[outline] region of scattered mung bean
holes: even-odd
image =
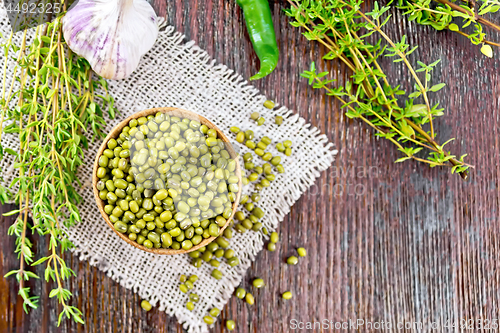
[[[272,232],[270,237],[270,241],[273,243],[277,243],[279,240],[279,236],[277,232]]]
[[[215,259],[211,259],[209,262],[209,264],[213,267],[218,267],[220,266],[220,262],[219,261]]]
[[[149,249],[156,248],[165,248],[190,250],[205,238],[220,235],[220,229],[231,215],[233,201],[238,191],[238,179],[235,174],[236,164],[217,131],[195,121],[158,113],[154,116],[132,119],[119,135],[119,139],[110,139],[107,143],[108,147],[98,159],[99,167],[97,171],[99,196],[105,201],[105,210],[117,231],[126,234],[129,239]],[[229,131],[237,134],[237,138],[242,142],[254,136],[252,131],[243,132],[234,125]],[[198,251],[191,255],[195,268],[201,264]]]
[[[287,264],[290,265],[296,265],[298,262],[298,258],[294,256],[289,256],[291,257],[287,258]]]
[[[194,288],[194,286],[192,282],[188,280],[188,281],[185,282],[185,286],[186,286],[188,290],[190,290]]]
[[[201,267],[203,260],[200,258],[196,258],[192,261],[192,265],[197,268]]]
[[[225,253],[224,249],[219,249],[214,252],[214,256],[217,258],[219,258],[223,257]]]
[[[281,163],[281,157],[277,156],[276,156],[272,158],[270,162],[271,162],[272,165],[276,166]]]
[[[283,117],[281,116],[276,116],[275,119],[275,124],[279,125],[278,126],[282,125],[283,121]]]
[[[235,293],[236,297],[240,299],[241,299],[245,298],[246,292],[246,290],[240,287],[239,289],[238,287]]]
[[[253,202],[257,202],[261,199],[261,195],[258,193],[253,193],[250,197]]]
[[[253,222],[251,223],[256,223],[260,220],[254,215],[252,213],[249,217],[248,215],[248,219],[249,219]]]
[[[273,157],[271,153],[270,152],[266,152],[266,154],[265,152],[263,156],[262,154],[262,159],[265,161],[270,161],[272,158]]]
[[[257,222],[253,224],[252,230],[256,232],[260,231],[263,225],[261,224],[263,223]]]
[[[152,309],[152,305],[146,300],[143,300],[141,303],[141,307],[147,312],[151,310]]]
[[[214,269],[211,274],[211,276],[218,280],[222,279],[223,275],[218,269]]]
[[[262,210],[261,208],[257,207],[256,207],[252,210],[252,214],[256,216],[256,217],[260,219],[264,217],[265,215],[265,214]]]
[[[253,225],[252,221],[248,219],[246,219],[242,221],[241,224],[244,228],[248,229],[252,229]]]
[[[262,150],[266,150],[268,145],[265,143],[261,141],[257,143],[257,148],[258,148]]]
[[[248,148],[253,150],[254,149],[256,148],[256,144],[255,142],[251,140],[247,140],[245,143],[245,144]]]
[[[269,137],[265,136],[264,135],[261,139],[261,143],[262,142],[267,145],[269,145],[272,141]]]
[[[255,288],[261,288],[265,286],[265,284],[263,280],[264,279],[259,278],[255,278],[257,279],[254,279],[252,283]]]
[[[226,250],[224,254],[223,253],[224,257],[224,258],[229,259],[235,256],[235,251],[231,249],[227,249],[229,250]]]
[[[189,296],[190,301],[195,302],[195,303],[199,302],[199,297],[198,295],[194,293],[190,293]]]
[[[229,331],[233,331],[235,329],[235,325],[236,326],[234,321],[232,320],[227,320],[226,323],[226,327]]]
[[[237,232],[242,233],[244,233],[248,230],[240,224],[236,224],[234,227]]]
[[[230,267],[234,267],[236,266],[240,263],[238,258],[237,257],[233,257],[229,259],[228,258],[227,262]]]
[[[252,140],[254,137],[254,132],[252,130],[249,130],[245,131],[245,139],[248,140]]]
[[[274,102],[270,100],[266,100],[263,105],[265,105],[263,106],[269,109],[273,109],[275,107],[275,103]]]
[[[217,237],[215,241],[220,247],[224,249],[228,248],[230,244],[229,243],[229,242],[222,237]]]
[[[245,296],[245,298],[246,302],[250,305],[253,305],[255,301],[253,295],[249,293],[248,292]]]
[[[243,132],[239,132],[236,136],[236,141],[240,143],[243,143],[245,140],[245,133]]]

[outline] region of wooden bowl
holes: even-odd
[[[164,107],[160,108],[154,108],[141,111],[130,116],[115,126],[109,134],[104,140],[96,156],[93,170],[92,179],[93,191],[98,208],[107,224],[122,240],[135,247],[144,251],[164,255],[171,255],[191,252],[196,250],[211,243],[216,237],[212,237],[205,239],[199,244],[188,250],[178,249],[180,250],[157,248],[149,249],[142,245],[130,240],[126,235],[116,231],[113,224],[104,210],[105,203],[99,196],[99,192],[96,185],[99,180],[97,176],[98,162],[99,158],[107,147],[107,144],[110,139],[118,137],[124,127],[127,126],[130,120],[139,118],[145,116],[153,115],[159,112],[165,113],[171,116],[175,116],[199,121],[208,127],[217,131],[218,137],[228,144],[227,149],[230,155],[236,162],[236,168],[235,173],[239,180],[239,190],[232,208],[232,213],[224,226],[220,229],[222,233],[232,220],[235,214],[241,196],[242,188],[241,168],[239,162],[238,155],[234,150],[228,139],[223,132],[207,119],[193,112],[173,107]]]

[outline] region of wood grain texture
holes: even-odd
[[[368,321],[460,323],[461,319],[499,319],[500,256],[499,221],[500,195],[500,117],[499,113],[500,93],[498,49],[493,60],[480,55],[479,49],[460,36],[408,23],[397,11],[390,22],[390,35],[396,39],[406,34],[411,44],[420,46],[411,59],[429,63],[438,58],[443,59],[435,72],[435,79],[449,84],[431,99],[445,108],[445,116],[435,123],[441,143],[453,136],[458,139],[448,147],[452,152],[469,154],[468,161],[475,166],[469,183],[443,169],[431,169],[413,162],[393,163],[400,155],[389,142],[375,138],[372,131],[360,122],[348,120],[338,108],[339,104],[319,91],[313,91],[298,74],[314,61],[318,62],[325,51],[321,46],[307,42],[282,13],[285,3],[281,1],[271,3],[281,57],[277,69],[267,78],[253,83],[269,98],[294,110],[327,135],[340,151],[335,163],[295,205],[280,227],[281,241],[276,252],[262,251],[246,275],[242,286],[248,287],[255,276],[263,278],[268,286],[255,292],[256,304],[252,307],[233,297],[223,311],[213,332],[226,332],[221,325],[225,319],[236,319],[238,332],[296,332],[288,327],[290,320],[309,321],[326,319],[340,321],[362,319]],[[40,282],[31,284],[35,293],[41,295],[41,308],[24,315],[13,278],[0,279],[0,332],[182,332],[176,320],[155,309],[148,313],[141,311],[139,296],[123,288],[87,263],[68,255],[68,260],[77,275],[71,282],[77,304],[84,312],[86,326],[79,326],[67,320],[56,329],[57,304],[48,298],[48,288]],[[248,78],[258,70],[258,60],[253,52],[244,26],[242,13],[232,0],[157,0],[157,11],[166,14],[167,22],[193,40],[213,57]],[[3,218],[0,224],[0,275],[18,266],[13,239],[5,234],[11,219]],[[409,86],[408,76],[401,67],[385,62],[384,66],[393,83]],[[308,257],[292,268],[283,262],[299,246],[307,247]],[[330,63],[328,68],[340,79],[344,77],[345,67]],[[295,294],[291,301],[282,301],[279,295],[288,289]],[[433,332],[465,332],[458,326]],[[46,241],[37,239],[38,252],[48,247]],[[364,332],[368,330],[361,328],[340,331]],[[499,40],[499,35],[491,34],[493,40]],[[392,329],[387,332],[400,332],[405,330]],[[35,272],[41,275],[43,267]],[[431,332],[426,328],[418,332]]]

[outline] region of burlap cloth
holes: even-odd
[[[108,121],[107,130],[132,113],[148,108],[172,106],[183,108],[203,115],[228,134],[231,126],[254,130],[257,139],[266,134],[274,141],[268,150],[275,155],[282,156],[285,174],[278,174],[272,185],[262,191],[262,198],[258,205],[265,210],[266,215],[262,222],[269,231],[274,231],[295,202],[317,178],[320,172],[330,166],[337,152],[327,138],[303,119],[283,106],[273,111],[262,107],[266,98],[240,76],[225,66],[217,63],[192,42],[186,42],[183,35],[177,32],[171,27],[167,27],[160,33],[154,48],[143,58],[138,68],[129,79],[110,82],[110,92],[116,100],[116,106],[121,112],[117,119]],[[230,243],[242,263],[233,269],[223,261],[219,269],[225,276],[219,281],[209,276],[212,269],[207,263],[198,269],[192,266],[187,255],[167,256],[155,255],[141,251],[125,243],[111,231],[102,218],[96,206],[90,184],[92,167],[100,142],[94,142],[86,153],[84,166],[80,169],[80,179],[87,185],[80,190],[84,201],[79,207],[83,222],[69,231],[69,237],[76,247],[74,253],[82,260],[87,260],[125,287],[131,289],[170,315],[176,317],[190,333],[204,332],[209,329],[202,319],[213,306],[221,309],[231,296],[259,251],[263,249],[265,237],[261,232],[236,233]],[[194,290],[201,298],[194,311],[190,312],[185,307],[189,295],[181,293],[178,287],[180,274],[197,274],[199,278]],[[9,154],[0,163],[6,184],[17,174]],[[275,144],[289,138],[293,140],[293,157],[286,157],[274,148]],[[18,139],[14,134],[3,134],[3,146],[18,150]],[[7,37],[10,30],[5,10],[1,7],[0,30]],[[259,127],[248,117],[255,110],[267,119],[265,125]],[[274,124],[275,115],[282,115],[286,121],[279,127]],[[245,146],[235,143],[242,153],[249,151]],[[251,194],[253,186],[245,186],[244,193]],[[20,42],[21,32],[15,35],[15,42]]]

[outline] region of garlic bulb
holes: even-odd
[[[70,9],[63,19],[63,32],[65,40],[72,51],[86,59],[97,74],[105,78],[117,80],[125,78],[133,72],[138,66],[141,56],[151,49],[155,42],[158,34],[158,26],[156,12],[146,0],[79,0],[74,7]]]

